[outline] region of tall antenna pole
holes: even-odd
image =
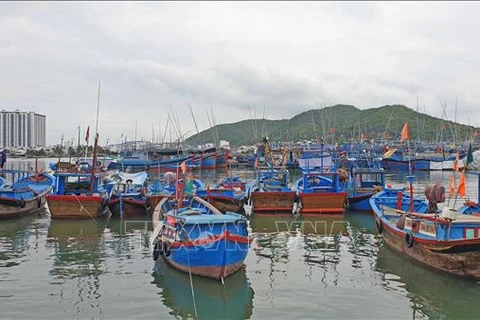
[[[134,149],[136,152],[137,148],[137,118],[135,118],[135,125],[134,140]]]
[[[79,158],[80,154],[79,155],[80,147],[80,125],[77,127],[78,131],[78,135],[77,148],[76,152],[77,154],[77,159],[79,162]]]

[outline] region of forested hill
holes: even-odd
[[[442,142],[462,142],[474,135],[480,129],[472,126],[463,125],[421,113],[402,105],[388,105],[377,108],[361,110],[351,105],[335,105],[335,106],[303,112],[289,119],[282,120],[250,119],[228,124],[221,124],[192,136],[185,141],[189,144],[197,145],[220,140],[228,140],[234,146],[254,144],[261,141],[264,136],[268,135],[272,141],[293,141],[325,138],[325,141],[349,141],[353,139],[358,139],[362,136],[367,139],[398,139],[405,122],[408,121],[410,126],[410,140],[416,140]]]

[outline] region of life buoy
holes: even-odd
[[[414,242],[413,234],[411,232],[407,232],[405,236],[405,241],[408,248],[411,248],[413,246]]]
[[[159,250],[159,243],[157,242],[155,242],[153,249],[153,259],[155,262],[158,258],[161,250]]]
[[[380,219],[377,220],[376,218],[375,223],[376,227],[379,234],[382,234],[383,230],[383,225]]]

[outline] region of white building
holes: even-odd
[[[17,110],[11,111],[2,110],[0,113],[0,147],[5,148],[17,148],[24,147],[22,148],[46,147],[46,116],[31,112],[25,112]]]

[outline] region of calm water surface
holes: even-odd
[[[126,319],[138,318],[151,319],[193,318],[208,319],[291,319],[295,318],[352,319],[478,319],[480,312],[480,287],[475,281],[456,278],[427,270],[401,257],[382,244],[381,238],[376,235],[372,214],[349,212],[344,217],[307,218],[249,216],[250,227],[254,239],[243,270],[226,279],[225,285],[199,277],[193,277],[191,286],[190,277],[169,267],[161,260],[154,264],[149,245],[151,227],[150,220],[127,220],[111,219],[63,221],[50,219],[47,209],[30,217],[0,221],[0,318],[17,319]],[[426,184],[441,182],[448,186],[449,172],[416,173],[415,189],[422,193]],[[198,174],[207,182],[212,182],[226,175],[227,171],[207,171]],[[9,160],[8,168],[27,169],[34,166],[34,160]],[[467,177],[467,194],[476,200],[476,177]],[[405,185],[404,174],[388,174],[388,182],[397,185]],[[245,180],[254,177],[250,172],[237,171]],[[48,160],[41,160],[40,167],[46,167]],[[293,172],[292,180],[299,176],[299,172]]]

